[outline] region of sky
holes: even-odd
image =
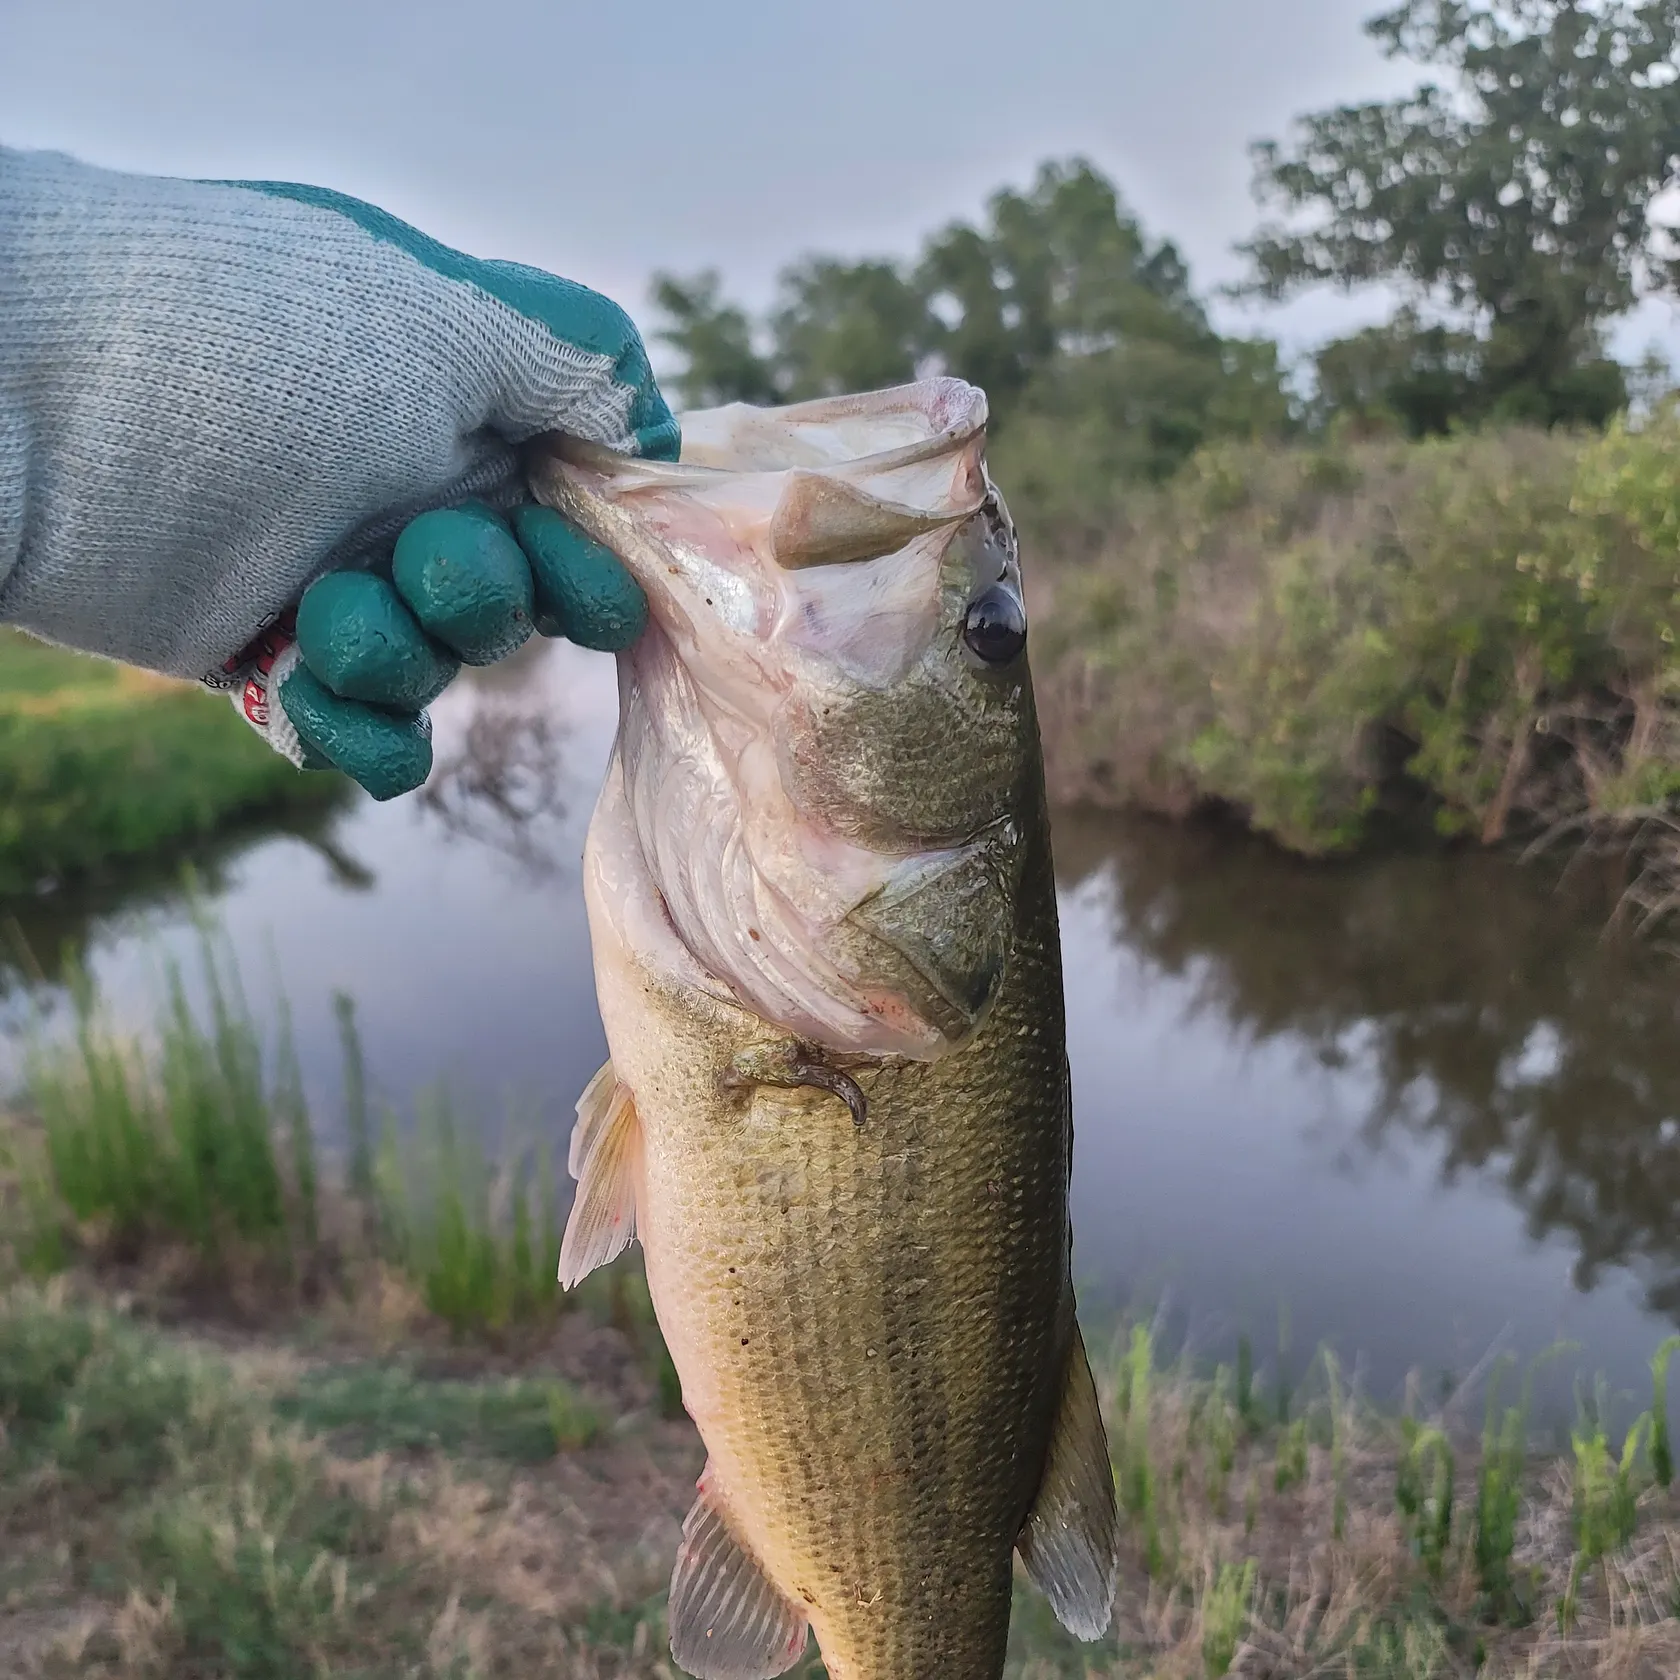
[[[1376,0],[710,0],[680,5],[664,0],[500,0],[480,6],[417,0],[0,0],[0,144],[57,148],[116,167],[175,174],[304,180],[361,195],[466,251],[534,263],[608,292],[649,328],[648,277],[713,267],[749,306],[767,302],[781,266],[803,253],[910,255],[924,233],[957,216],[973,217],[997,185],[1026,182],[1041,159],[1083,154],[1112,177],[1153,234],[1177,240],[1204,292],[1243,273],[1233,246],[1256,225],[1247,147],[1308,109],[1402,91],[1416,72],[1384,60],[1359,27]],[[1384,314],[1387,299],[1326,293],[1271,311],[1216,305],[1225,329],[1270,331],[1294,351]],[[1680,348],[1680,314],[1659,303],[1618,334],[1618,348],[1635,355],[1656,335]]]

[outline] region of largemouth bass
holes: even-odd
[[[955,379],[766,412],[738,406],[687,417],[681,464],[646,464],[552,439],[528,463],[535,493],[621,556],[650,598],[651,629],[622,660],[617,748],[587,841],[585,880],[598,993],[612,1059],[581,1100],[570,1161],[579,1185],[561,1256],[568,1287],[639,1238],[655,1309],[709,1459],[672,1576],[669,1625],[676,1663],[702,1680],[766,1680],[795,1664],[813,1630],[832,1680],[994,1680],[1003,1673],[1016,1550],[1070,1631],[1092,1640],[1108,1626],[1116,1579],[1117,1522],[1106,1440],[1072,1299],[1068,1197],[1072,1133],[1054,880],[1015,531],[985,468],[985,397]]]

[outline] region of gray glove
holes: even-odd
[[[640,598],[606,553],[526,500],[516,446],[542,431],[560,429],[624,450],[674,457],[678,435],[632,323],[617,307],[588,290],[534,270],[461,256],[366,204],[312,188],[140,178],[92,168],[60,156],[0,150],[0,619],[65,645],[230,689],[247,718],[295,762],[335,761],[383,797],[419,783],[431,761],[422,709],[464,660],[487,663],[537,628],[611,647],[640,629]],[[350,568],[372,572],[351,586],[330,578],[291,634],[291,616],[312,581]]]

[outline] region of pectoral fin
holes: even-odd
[[[807,1616],[775,1587],[731,1533],[708,1487],[710,1471],[701,1477],[701,1491],[684,1524],[682,1541],[671,1584],[668,1608],[672,1654],[679,1667],[698,1680],[772,1680],[794,1666],[806,1648]]]
[[[1043,1483],[1017,1543],[1026,1570],[1047,1597],[1061,1624],[1078,1639],[1094,1642],[1109,1627],[1117,1583],[1119,1534],[1112,1467],[1097,1392],[1077,1324]]]
[[[567,1165],[578,1186],[561,1247],[558,1279],[564,1289],[573,1288],[593,1271],[620,1255],[634,1237],[636,1226],[635,1182],[641,1144],[640,1124],[630,1093],[616,1080],[610,1061],[592,1080],[579,1101]]]
[[[789,1039],[750,1046],[736,1054],[724,1076],[724,1086],[734,1089],[759,1085],[791,1089],[811,1088],[827,1091],[845,1103],[857,1128],[865,1128],[868,1117],[868,1099],[854,1077],[826,1063],[820,1053]]]

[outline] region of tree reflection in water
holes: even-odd
[[[480,843],[511,859],[536,880],[547,880],[576,863],[563,826],[569,807],[564,755],[566,727],[538,702],[523,696],[489,695],[479,698],[465,724],[460,748],[440,760],[418,800],[452,838]]]
[[[221,897],[246,854],[280,837],[300,840],[322,857],[335,884],[346,891],[367,891],[376,883],[372,871],[340,843],[337,833],[342,816],[360,797],[347,781],[339,800],[290,819],[260,818],[247,825],[236,825],[185,851],[125,866],[106,875],[67,884],[47,893],[0,900],[0,1029],[18,1024],[20,1010],[53,1005],[52,993],[62,986],[70,967],[85,964],[92,942],[109,943],[141,928],[150,913],[178,907],[189,879],[207,904]]]
[[[1598,864],[1560,880],[1556,868],[1473,854],[1395,856],[1339,865],[1307,865],[1229,832],[1061,816],[1056,827],[1059,872],[1069,889],[1106,870],[1117,936],[1163,972],[1190,981],[1201,1004],[1256,1040],[1295,1035],[1328,1067],[1356,1061],[1373,1074],[1377,1093],[1359,1134],[1373,1152],[1403,1134],[1435,1143],[1448,1181],[1469,1170],[1499,1178],[1524,1212],[1532,1236],[1565,1235],[1576,1249],[1575,1283],[1588,1290],[1605,1267],[1628,1267],[1643,1283],[1651,1308],[1680,1322],[1680,960],[1606,930],[1620,884]]]

